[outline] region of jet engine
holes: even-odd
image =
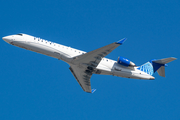
[[[133,67],[137,66],[136,65],[128,59],[120,56],[117,61],[118,64],[128,67],[128,66]]]

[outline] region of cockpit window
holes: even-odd
[[[23,34],[15,34],[18,35],[23,36]]]

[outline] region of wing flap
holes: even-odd
[[[69,68],[71,72],[81,87],[85,92],[87,92],[91,93],[92,91],[91,90],[91,86],[90,79],[92,75],[92,72],[87,72],[87,70],[83,68],[80,68],[76,66],[72,66]]]
[[[107,56],[107,55],[120,45],[124,44],[122,43],[125,42],[126,38],[124,38],[117,42],[115,42],[106,46],[100,48],[87,53],[79,56],[74,57],[74,60],[72,62],[75,64],[79,64],[79,63],[83,64],[87,64],[91,65],[95,67],[97,67],[98,63],[99,64],[103,57]]]
[[[72,64],[74,64],[69,67],[71,68],[69,68],[72,73],[81,87],[85,92],[93,93],[96,90],[91,90],[91,86],[90,79],[93,73],[93,72],[98,65],[104,56],[105,57],[107,55],[120,45],[121,45],[125,42],[126,38],[124,38],[119,41],[108,45],[92,51],[82,55],[74,57],[72,61]],[[87,67],[82,67],[81,65],[85,65]],[[97,70],[96,73],[101,72]],[[79,67],[81,66],[82,68]]]

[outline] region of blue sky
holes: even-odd
[[[93,75],[91,79],[91,86],[98,90],[93,94],[84,93],[81,88],[69,70],[69,65],[63,62],[50,57],[39,54],[16,47],[8,44],[0,39],[0,53],[1,57],[0,62],[0,71],[1,75],[0,80],[0,120],[37,120],[41,119],[46,120],[80,119],[85,120],[109,119],[120,120],[120,119],[129,120],[135,119],[142,120],[157,120],[161,119],[166,120],[180,120],[180,89],[179,60],[173,61],[166,69],[166,78],[160,77],[156,72],[154,75],[156,79],[153,81],[129,79],[111,76]],[[140,0],[136,1],[128,0],[75,0],[19,0],[15,1],[11,0],[0,0],[0,14],[1,18],[0,27],[0,37],[20,33],[24,33],[28,34],[82,50],[86,51],[90,51],[106,45],[125,37],[129,39],[124,44],[113,51],[106,57],[116,60],[120,56],[128,58],[137,65],[141,65],[149,60],[170,57],[180,58],[180,51],[179,47],[180,41],[180,0],[152,0],[148,1]]]

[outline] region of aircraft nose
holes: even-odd
[[[6,36],[2,38],[5,42],[9,42],[8,43],[12,41],[12,37],[10,36]]]

